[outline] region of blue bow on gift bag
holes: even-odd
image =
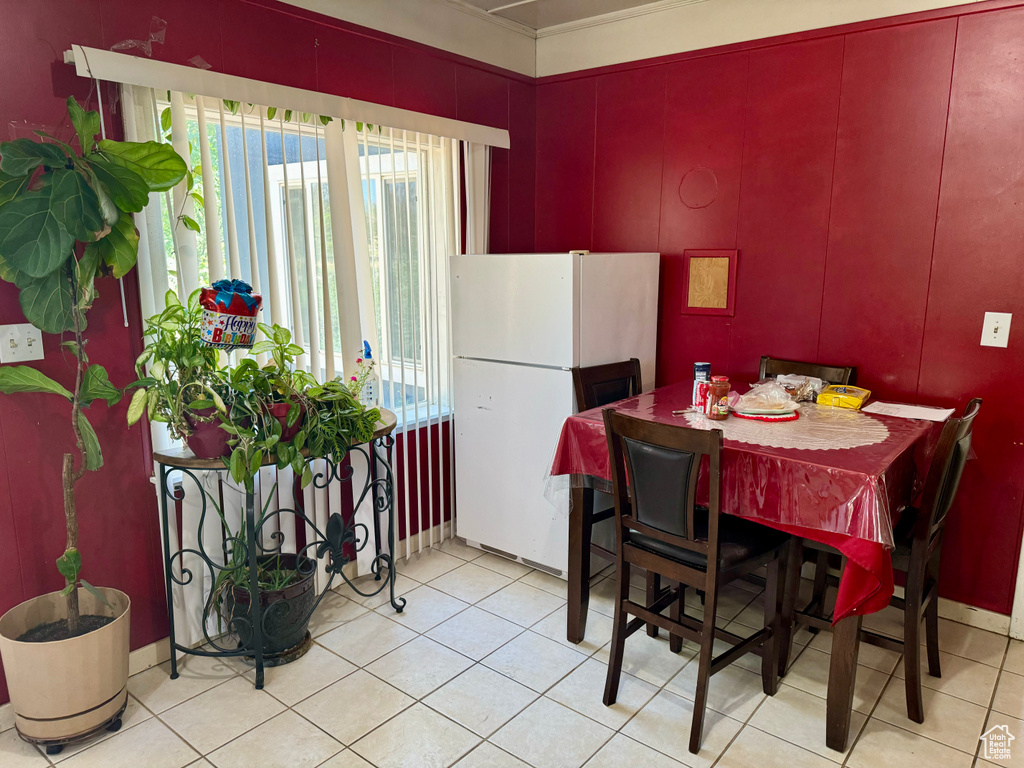
[[[237,295],[245,304],[247,308],[251,309],[258,305],[258,300],[252,296],[252,287],[244,281],[235,279],[230,281],[225,279],[214,282],[212,287],[218,291],[216,298],[217,302],[225,307],[230,306],[233,296]]]

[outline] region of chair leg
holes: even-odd
[[[616,602],[613,631],[603,702],[606,706],[612,706],[616,701],[621,673],[628,615],[624,609],[624,604],[629,597],[630,579],[630,564],[622,560],[621,555],[618,559],[617,576],[619,583],[619,594]]]
[[[771,633],[762,648],[762,658],[761,669],[763,690],[766,695],[774,696],[777,691],[781,626],[781,606],[783,594],[782,584],[784,580],[781,573],[783,563],[777,558],[768,565],[764,601],[764,626],[771,629]]]
[[[710,676],[710,668],[713,655],[717,601],[717,587],[706,593],[704,619],[703,623],[695,694],[694,699],[694,709],[689,742],[689,751],[695,755],[699,752],[702,739],[702,731],[707,699],[707,693]]]
[[[787,671],[791,654],[794,629],[795,607],[800,585],[800,572],[803,556],[803,548],[800,538],[793,537],[788,544],[784,559],[785,563],[785,573],[782,586],[783,595],[778,646],[778,673],[780,677],[784,677]]]
[[[938,637],[938,593],[936,584],[933,588],[933,594],[929,603],[925,610],[925,619],[926,625],[925,629],[929,676],[941,678],[941,672]]]
[[[649,572],[646,577],[646,605],[649,606],[653,604],[657,598],[661,590],[661,578],[660,574]],[[648,624],[646,629],[649,636],[655,638],[659,636],[659,628],[653,624]]]
[[[924,722],[920,661],[920,619],[919,604],[918,600],[907,599],[904,615],[904,665],[907,709],[908,718],[917,723]]]
[[[825,616],[825,603],[827,595],[829,562],[830,556],[828,552],[822,550],[816,553],[813,588],[810,606],[812,614],[818,617]],[[817,628],[809,628],[813,635],[817,633]]]
[[[579,644],[584,638],[589,604],[590,584],[589,586],[594,493],[592,489],[574,488],[572,492],[569,525],[567,636],[569,642]]]
[[[684,611],[684,603],[686,586],[681,583],[677,586],[678,592],[677,599],[672,603],[670,616],[673,621],[679,622],[681,615]],[[674,653],[680,653],[682,649],[683,639],[681,635],[673,634],[670,633],[669,641],[670,651]]]

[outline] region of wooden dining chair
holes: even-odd
[[[683,637],[700,644],[700,650],[689,751],[699,752],[709,678],[745,653],[755,652],[762,656],[762,684],[765,693],[773,696],[778,686],[777,651],[783,593],[780,562],[791,538],[786,534],[741,518],[720,514],[720,460],[723,439],[721,430],[700,430],[637,419],[608,408],[603,412],[610,454],[617,528],[617,593],[612,641],[603,702],[609,707],[616,702],[626,638],[648,623],[669,631],[671,651],[681,651]],[[715,626],[719,587],[766,564],[767,568],[764,627],[745,639]],[[643,606],[630,600],[630,571],[635,565],[679,584],[660,591],[655,600]],[[705,591],[703,621],[686,615],[683,602],[685,585]],[[694,504],[698,475],[705,456],[709,466],[709,505],[705,508]],[[713,658],[713,644],[716,637],[734,646]],[[669,607],[671,616],[661,615]]]
[[[841,366],[779,359],[765,355],[760,358],[759,379],[787,374],[794,374],[818,378],[831,384],[844,385],[855,385],[857,370],[855,366]],[[808,561],[814,561],[814,585],[811,604],[819,606],[823,609],[824,597],[830,567],[837,568],[841,567],[841,559],[826,552],[805,551],[805,556]]]
[[[571,369],[575,391],[577,411],[591,410],[642,393],[641,366],[639,359],[632,358],[625,361],[585,367],[575,367]],[[570,526],[570,543],[569,588],[581,592],[581,613],[585,611],[588,591],[587,584],[590,577],[590,555],[594,554],[613,563],[615,559],[615,552],[592,541],[593,525],[614,516],[614,506],[605,506],[595,511],[595,490],[583,487],[577,494],[574,503],[580,503],[583,507],[580,526]],[[579,640],[582,640],[586,616],[570,617],[570,622],[578,625]],[[649,576],[648,593],[652,592],[657,585]],[[580,574],[580,584],[574,584],[576,573]]]
[[[967,405],[962,417],[950,419],[944,424],[925,482],[919,507],[907,507],[894,528],[893,570],[905,574],[904,598],[893,596],[889,604],[904,611],[904,632],[902,638],[896,638],[868,629],[861,629],[861,641],[903,654],[908,718],[918,723],[924,722],[920,662],[920,624],[925,621],[925,638],[929,675],[941,677],[938,632],[938,580],[945,523],[955,498],[971,446],[973,423],[980,410],[982,399],[974,398]],[[796,584],[789,584],[784,602],[783,623],[793,621]],[[780,655],[781,665],[791,649],[791,639]],[[815,544],[816,548],[830,549],[824,545]]]
[[[846,385],[853,385],[856,381],[856,366],[838,366],[796,361],[784,360],[763,355],[760,360],[759,378],[773,377],[785,374],[794,374],[818,378],[831,384]]]
[[[632,358],[625,361],[585,367],[575,367],[571,369],[576,397],[577,411],[583,411],[607,405],[613,402],[637,395],[642,391],[640,359]]]

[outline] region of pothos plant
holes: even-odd
[[[258,326],[266,338],[253,346],[249,355],[269,354],[269,360],[262,368],[252,356],[246,357],[229,371],[230,405],[222,426],[233,436],[229,441],[233,451],[225,460],[233,480],[251,491],[254,486],[254,479],[264,459],[272,457],[279,468],[291,466],[304,486],[313,479],[302,455],[306,435],[300,430],[292,439],[282,440],[285,427],[294,428],[306,409],[305,391],[317,383],[312,375],[296,366],[296,358],[304,349],[292,343],[291,331],[278,325],[270,326],[262,323]],[[271,413],[271,407],[284,402],[289,405],[284,425]]]
[[[77,452],[62,455],[62,486],[67,538],[65,551],[57,560],[57,568],[65,580],[68,631],[72,636],[79,631],[78,584],[95,592],[80,576],[82,561],[77,547],[79,526],[76,510],[75,486],[88,470],[97,470],[104,464],[98,438],[83,410],[100,399],[113,406],[122,398],[122,391],[111,383],[103,366],[90,364],[86,349],[86,316],[97,295],[95,279],[103,274],[121,278],[136,264],[139,236],[130,214],[143,211],[151,193],[170,189],[185,177],[186,163],[167,143],[96,140],[101,126],[98,112],[84,110],[71,96],[66,103],[81,150],[38,130],[39,141],[26,138],[0,143],[0,278],[17,286],[21,309],[26,319],[45,333],[71,335],[61,345],[76,359],[71,389],[29,366],[0,366],[0,393],[30,392],[54,394],[70,403],[70,420]]]
[[[164,311],[146,320],[146,348],[136,361],[136,369],[140,378],[132,386],[138,387],[130,403],[127,416],[128,425],[132,426],[145,414],[153,421],[166,423],[173,437],[184,440],[193,433],[198,422],[210,422],[216,419],[218,412],[226,412],[224,398],[227,393],[226,373],[220,365],[218,349],[202,342],[203,310],[199,303],[201,289],[195,289],[183,305],[173,290],[166,291]]]
[[[269,361],[261,367],[251,355],[229,370],[228,412],[222,416],[223,426],[231,435],[232,454],[224,460],[234,480],[251,491],[254,486],[254,479],[265,459],[272,458],[279,469],[291,466],[303,487],[312,480],[312,473],[306,463],[307,458],[341,457],[354,444],[371,440],[380,417],[379,410],[366,408],[357,399],[358,390],[352,389],[369,374],[363,365],[351,388],[338,379],[320,385],[313,375],[297,366],[296,359],[304,350],[292,342],[291,331],[278,325],[259,324],[265,338],[252,347],[250,355],[268,354]],[[271,406],[285,402],[290,406],[283,424],[270,413]],[[284,428],[293,429],[298,426],[298,431],[289,439],[285,439]]]

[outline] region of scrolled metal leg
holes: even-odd
[[[374,533],[374,541],[376,553],[380,554],[382,550],[382,542],[380,524],[376,501],[377,496],[377,492],[375,489],[372,509],[372,513]],[[378,475],[377,456],[375,447],[371,447],[369,454],[368,469],[372,487],[377,488]],[[381,573],[379,568],[370,568],[374,573],[374,577],[377,581],[381,580]]]
[[[383,462],[385,482],[381,485],[382,503],[379,510],[388,515],[388,554],[384,557],[378,548],[378,558],[387,562],[390,593],[390,603],[396,612],[401,613],[407,602],[405,598],[396,598],[395,589],[397,578],[397,570],[394,557],[395,544],[394,539],[394,510],[393,497],[394,487],[391,458],[394,441],[389,435],[377,441],[383,445],[385,456],[381,459],[375,450],[374,454]]]
[[[160,502],[163,537],[166,594],[168,617],[170,656],[170,679],[177,679],[179,675],[177,668],[177,655],[175,637],[172,576],[173,562],[171,555],[169,538],[168,495],[166,483],[167,479],[167,468],[161,463],[159,473],[161,504]]]
[[[257,534],[254,493],[247,490],[246,495],[246,519],[249,574],[249,616],[251,624],[251,628],[256,675],[255,688],[261,690],[264,686],[264,658],[262,616],[259,587]]]

